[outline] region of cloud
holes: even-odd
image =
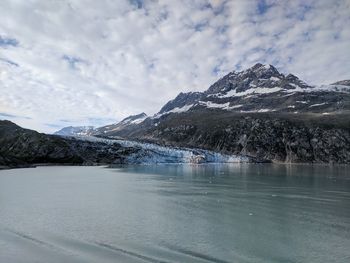
[[[350,77],[350,28],[350,3],[346,0],[298,0],[288,1],[266,0],[235,0],[153,1],[149,0],[93,1],[19,1],[3,0],[0,4],[0,15],[2,19],[0,26],[0,111],[9,114],[31,116],[31,120],[18,120],[19,124],[42,131],[51,132],[57,129],[44,123],[66,126],[61,120],[71,120],[70,125],[100,125],[120,120],[128,115],[143,112],[150,114],[157,112],[161,106],[180,92],[204,90],[217,79],[230,71],[244,69],[258,62],[273,64],[283,72],[290,72],[311,83],[317,84],[330,83]]]
[[[33,118],[25,116],[20,116],[6,113],[2,112],[0,112],[0,119],[7,119],[12,120],[21,119],[30,120]]]

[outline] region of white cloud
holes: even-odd
[[[233,70],[246,68],[257,62],[267,62],[275,65],[283,72],[292,72],[308,82],[319,84],[349,78],[350,66],[350,5],[348,0],[289,1],[263,0],[248,0],[222,1],[218,0],[174,1],[63,1],[28,1],[2,0],[0,4],[0,84],[0,112],[32,118],[15,118],[16,122],[27,127],[49,132],[57,129],[52,125],[88,125],[115,120],[144,111],[150,114],[157,112],[162,105],[182,91],[193,91],[204,90],[219,77]],[[14,40],[18,41],[17,45],[7,44]],[[138,8],[137,2],[142,3],[142,8]]]

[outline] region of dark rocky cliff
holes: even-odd
[[[93,142],[51,135],[43,134],[30,130],[24,129],[9,121],[0,121],[0,166],[5,167],[12,167],[27,166],[32,164],[53,163],[90,165],[95,164],[116,163],[123,162],[124,158],[130,153],[137,150],[130,148],[124,148],[117,144],[110,145],[102,142]]]
[[[154,142],[170,146],[181,146],[207,149],[230,154],[241,154],[251,156],[261,160],[268,160],[276,162],[297,163],[350,163],[350,120],[349,115],[345,114],[330,116],[319,114],[302,114],[259,113],[241,114],[219,110],[199,110],[183,113],[166,115],[156,120],[150,119],[139,125],[138,129],[120,131],[117,135],[129,138]]]
[[[198,147],[228,153],[248,155],[263,160],[270,160],[276,162],[296,163],[300,162],[315,163],[350,163],[350,119],[345,116],[334,117],[311,115],[296,116],[288,114],[284,115],[276,114],[256,114],[242,115],[220,111],[203,112],[199,111],[189,113],[175,114],[167,116],[155,127],[137,131],[128,135],[132,137],[159,142],[164,144],[191,147]]]

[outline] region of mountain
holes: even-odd
[[[54,133],[55,135],[68,136],[84,136],[103,135],[107,133],[110,133],[115,132],[120,130],[124,130],[129,128],[132,129],[135,125],[140,123],[146,119],[147,115],[145,113],[141,113],[139,114],[130,116],[117,123],[104,126],[97,128],[92,127],[94,126],[80,126],[72,127],[74,126],[65,127],[58,131]]]
[[[204,92],[198,92],[180,93],[175,99],[170,101],[162,107],[157,116],[172,113],[189,111],[200,108],[222,109],[227,111],[231,111],[243,113],[262,112],[284,112],[297,113],[310,112],[328,114],[350,111],[350,87],[345,85],[346,81],[342,81],[331,85],[325,85],[317,87],[309,85],[294,75],[290,74],[286,75],[279,73],[277,69],[271,65],[264,65],[258,63],[251,68],[240,72],[232,72],[222,78],[212,85]]]
[[[138,149],[129,147],[123,147],[119,144],[115,143],[112,145],[106,142],[96,142],[76,139],[76,138],[63,137],[55,135],[50,135],[39,133],[35,131],[22,128],[9,121],[0,121],[0,167],[23,167],[35,164],[49,163],[64,164],[76,164],[87,165],[100,164],[123,163],[127,156],[138,151]]]
[[[95,135],[102,135],[111,133],[116,132],[121,130],[132,129],[136,125],[144,121],[147,117],[146,113],[141,113],[136,115],[132,115],[115,124],[108,125],[95,129],[93,133]]]
[[[111,165],[115,164],[136,163],[197,163],[220,162],[230,163],[245,162],[256,162],[260,160],[246,156],[221,154],[216,152],[200,149],[194,149],[174,147],[167,147],[154,144],[131,141],[100,138],[91,136],[75,137],[42,134],[32,130],[24,129],[9,121],[0,121],[0,168],[7,168],[26,167],[41,164],[63,164],[84,165],[107,164]],[[131,122],[137,120],[135,116]]]
[[[87,136],[92,134],[94,130],[94,127],[92,126],[78,126],[74,127],[72,126],[68,126],[70,127],[65,127],[54,133],[55,135],[70,136]]]
[[[131,139],[144,140],[166,145],[202,148],[230,154],[247,155],[260,159],[280,162],[350,163],[350,87],[347,80],[328,85],[316,86],[309,85],[294,75],[280,73],[275,67],[258,63],[251,68],[238,72],[231,72],[220,79],[203,92],[180,93],[177,97],[165,104],[158,113],[131,127],[105,131],[99,135],[108,136],[117,136]]]

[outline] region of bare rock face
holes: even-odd
[[[250,156],[258,160],[270,160],[275,162],[296,163],[350,163],[350,120],[343,122],[341,118],[336,120],[325,117],[321,118],[311,115],[298,116],[290,115],[255,114],[243,115],[233,114],[229,115],[221,111],[211,112],[193,112],[167,116],[155,127],[144,130],[139,134],[133,134],[133,136],[147,140],[160,142],[164,144],[176,146],[198,147],[225,153]]]

